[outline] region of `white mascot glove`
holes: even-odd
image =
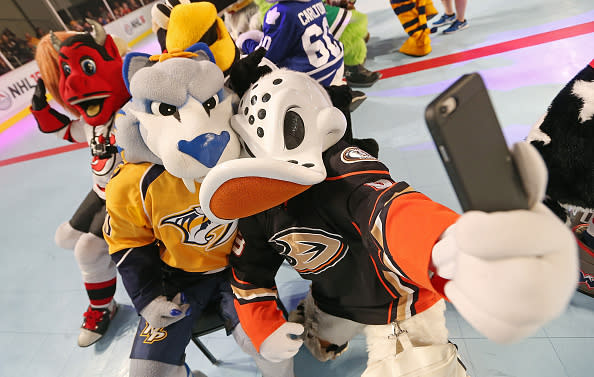
[[[236,40],[236,46],[242,51],[243,51],[242,47],[244,42],[247,40],[253,40],[257,42],[259,42],[263,39],[264,35],[263,31],[257,30],[249,30],[239,35],[237,39]]]
[[[140,311],[141,316],[147,321],[150,326],[156,329],[164,328],[182,319],[190,314],[190,304],[186,303],[182,293],[178,293],[171,302],[164,296],[159,296],[154,299]]]
[[[547,172],[543,161],[534,147],[527,143],[515,144],[512,153],[529,199],[530,209],[488,213],[476,211],[470,211],[464,214],[442,234],[441,240],[433,247],[432,261],[439,276],[450,280],[444,287],[445,294],[464,318],[479,331],[493,341],[503,343],[517,341],[535,332],[543,325],[561,314],[566,307],[576,288],[578,276],[578,258],[576,242],[572,233],[553,213],[541,203],[546,188]]]
[[[294,356],[299,350],[304,340],[298,337],[304,332],[304,328],[302,324],[290,322],[285,322],[265,339],[260,346],[260,355],[271,362],[280,362]]]

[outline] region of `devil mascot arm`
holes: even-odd
[[[61,224],[55,232],[55,241],[61,247],[73,250],[79,266],[90,303],[85,313],[78,340],[79,347],[90,346],[102,337],[118,307],[113,299],[116,287],[116,268],[108,253],[107,245],[103,239],[102,226],[105,216],[105,187],[114,169],[121,161],[121,157],[115,145],[113,122],[117,111],[130,99],[121,75],[122,64],[121,53],[125,53],[127,46],[118,46],[113,38],[96,22],[89,20],[93,27],[93,33],[55,32],[42,37],[37,49],[36,58],[43,79],[39,80],[32,101],[31,110],[42,132],[54,134],[70,142],[86,142],[90,145],[93,186],[70,220]],[[74,120],[50,107],[46,99],[46,87],[56,102],[74,116]]]

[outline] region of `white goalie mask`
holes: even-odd
[[[306,74],[280,68],[259,79],[244,95],[238,107],[238,113],[231,118],[231,126],[243,141],[246,151],[252,158],[228,161],[213,169],[204,180],[201,192],[201,203],[207,203],[205,211],[213,210],[206,215],[212,220],[222,221],[243,217],[252,211],[248,208],[254,206],[255,213],[281,203],[298,194],[312,185],[322,182],[326,177],[326,172],[322,158],[322,153],[341,139],[346,129],[346,120],[342,112],[333,106],[329,96],[324,88]],[[217,205],[211,202],[217,191],[227,191],[231,185],[225,185],[230,181],[237,183],[240,178],[242,183],[240,192],[233,194],[245,196],[241,210],[222,213],[217,213],[216,209]],[[270,204],[258,203],[265,198]]]
[[[241,137],[248,153],[253,157],[285,161],[295,166],[294,179],[304,184],[313,184],[321,182],[327,176],[322,160],[322,153],[339,140],[344,133],[346,124],[338,109],[334,108],[328,95],[318,83],[305,74],[286,70],[277,70],[259,80],[247,91],[240,102],[238,113],[231,118],[231,126]]]

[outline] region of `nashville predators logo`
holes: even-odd
[[[230,239],[235,236],[235,231],[237,227],[237,222],[233,222],[229,224],[216,224],[210,221],[205,215],[200,206],[192,206],[191,208],[182,212],[163,219],[160,224],[162,226],[173,226],[179,230],[182,234],[182,241],[184,244],[195,245],[203,247],[208,251],[226,243]]]
[[[162,328],[157,329],[152,327],[145,320],[145,326],[139,336],[144,337],[143,343],[150,344],[163,340],[167,337],[167,331]]]
[[[340,236],[317,229],[303,228],[294,227],[282,231],[274,235],[269,241],[275,243],[283,248],[282,254],[296,271],[302,274],[318,274],[333,266],[342,259],[348,250],[348,246],[345,244]]]

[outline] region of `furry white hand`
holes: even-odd
[[[300,338],[297,338],[305,331],[302,324],[290,322],[285,322],[264,340],[260,347],[260,355],[271,362],[280,362],[294,356],[299,350],[304,341]]]
[[[147,321],[150,326],[157,329],[160,328],[164,328],[182,319],[190,314],[190,304],[186,303],[182,293],[178,293],[170,302],[165,296],[159,296],[152,301],[144,308],[140,312],[141,316]]]
[[[243,33],[239,35],[236,41],[236,45],[241,51],[242,49],[243,43],[247,40],[253,40],[257,42],[260,42],[264,36],[263,32],[259,30],[250,30],[248,31]]]
[[[578,260],[576,242],[570,230],[551,212],[541,202],[546,186],[546,169],[543,175],[540,157],[533,154],[530,145],[525,144],[514,148],[513,155],[521,175],[532,206],[530,210],[517,210],[489,213],[470,211],[462,215],[457,222],[448,228],[433,249],[432,260],[440,276],[450,280],[445,286],[445,293],[463,317],[472,325],[491,340],[502,343],[516,341],[533,333],[546,323],[559,315],[566,307],[575,290],[578,276]]]

